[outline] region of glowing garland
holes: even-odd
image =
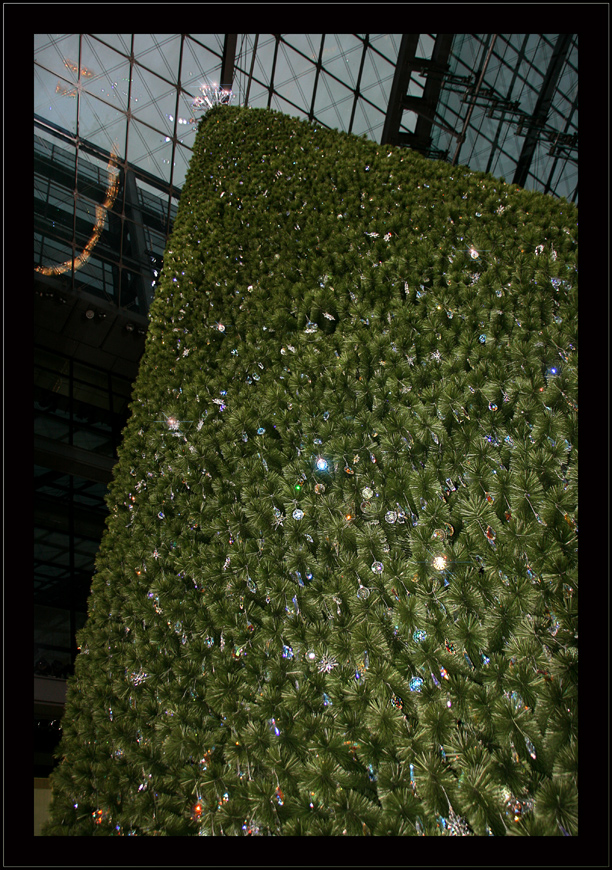
[[[72,258],[57,266],[38,266],[34,270],[45,275],[59,275],[71,269],[74,264],[75,271],[82,267],[88,260],[103,231],[106,212],[113,207],[119,189],[119,173],[111,171],[117,167],[118,151],[117,147],[113,145],[108,165],[109,179],[106,191],[106,196],[103,205],[96,205],[95,209],[96,219],[92,235],[80,255],[76,258]]]

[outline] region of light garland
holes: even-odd
[[[119,173],[116,169],[117,165],[118,151],[117,147],[113,145],[108,165],[109,179],[106,191],[106,196],[103,205],[96,205],[95,209],[96,219],[92,235],[80,255],[75,258],[71,258],[63,263],[56,266],[36,266],[34,270],[45,275],[59,275],[71,269],[74,264],[75,271],[82,267],[88,260],[103,231],[107,211],[113,207],[119,189]]]

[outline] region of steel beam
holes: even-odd
[[[449,59],[454,38],[454,34],[438,34],[435,41],[431,59],[433,75],[427,75],[423,96],[424,104],[433,118],[426,118],[423,114],[418,113],[417,123],[414,132],[417,140],[431,140],[431,134],[432,126],[435,125],[447,130],[455,137],[455,133],[433,119],[436,113],[441,91],[444,85],[444,79],[440,75],[440,70],[449,70],[448,58]],[[422,64],[422,60],[415,60],[416,67]]]
[[[253,49],[251,64],[247,85],[246,93],[244,102],[244,106],[247,107],[249,100],[251,86],[253,77],[258,41],[259,34],[255,34],[255,39]]]
[[[498,35],[494,34],[485,59],[474,93],[470,96],[471,103],[460,135],[458,138],[458,144],[451,162],[452,165],[456,165],[461,147],[466,137],[466,133],[475,104],[476,99],[481,89],[484,78],[493,49]]]
[[[399,130],[403,112],[403,102],[408,89],[411,73],[415,65],[415,54],[418,44],[418,34],[403,34],[398,54],[383,131],[380,144],[396,145],[398,141]]]
[[[427,152],[431,145],[431,130],[433,125],[442,126],[435,121],[436,111],[445,76],[449,73],[448,60],[454,38],[452,34],[437,34],[431,59],[416,58],[419,34],[403,35],[396,67],[381,144],[409,144],[416,150]],[[420,74],[425,76],[425,85],[422,97],[416,97],[406,95],[412,74]],[[399,133],[403,112],[406,110],[415,112],[418,117],[414,134]],[[454,136],[454,132],[444,128]]]
[[[236,53],[237,34],[226,34],[224,44],[222,59],[222,63],[220,85],[221,89],[232,89],[233,83]]]
[[[573,34],[559,34],[542,86],[533,114],[530,119],[529,125],[514,175],[513,183],[521,187],[525,186],[541,130],[545,126],[556,87],[573,38]]]

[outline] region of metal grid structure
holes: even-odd
[[[35,673],[60,677],[69,672],[76,653],[75,630],[83,623],[94,563],[106,516],[104,497],[127,415],[130,390],[144,346],[148,313],[191,156],[203,87],[214,85],[233,90],[233,104],[270,109],[382,143],[414,148],[425,155],[493,174],[509,182],[577,202],[577,35],[300,34],[41,34],[34,36],[35,338]]]

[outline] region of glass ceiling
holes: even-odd
[[[102,157],[114,151],[148,183],[176,198],[183,184],[201,111],[193,107],[202,85],[220,82],[226,34],[37,34],[35,39],[35,126],[45,125],[98,148]],[[449,74],[443,79],[432,127],[432,154],[513,182],[532,116],[540,111],[537,141],[522,186],[577,201],[577,36],[531,35],[454,35],[448,60]],[[381,141],[403,36],[399,34],[237,34],[232,76],[233,103],[271,109]],[[415,57],[426,62],[432,57],[437,34],[419,34]],[[413,69],[406,93],[411,98],[423,96],[427,76]],[[418,114],[405,108],[400,114],[399,133],[414,133]],[[555,68],[551,71],[558,41],[570,40]],[[548,86],[549,98],[543,111],[540,96]],[[466,138],[457,153],[458,136],[464,129]]]

